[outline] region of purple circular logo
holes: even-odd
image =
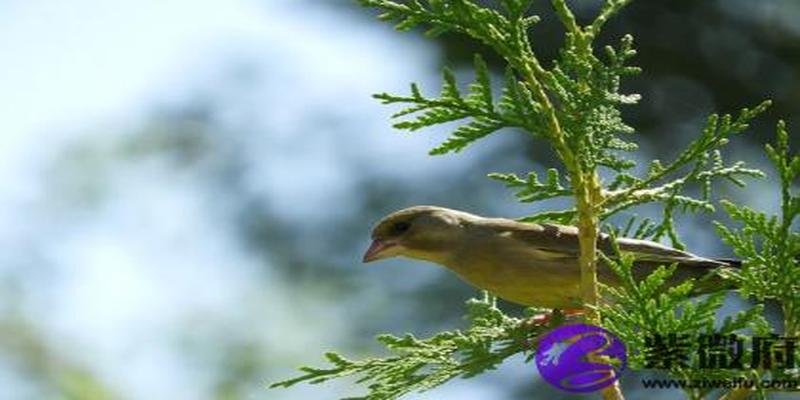
[[[558,388],[569,392],[580,393],[592,392],[603,388],[615,382],[626,367],[627,360],[625,346],[618,338],[608,331],[600,327],[583,324],[572,324],[559,327],[549,332],[540,338],[535,358],[540,375],[549,383]],[[596,362],[598,356],[605,356],[609,363]]]

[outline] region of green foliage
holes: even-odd
[[[528,40],[523,37],[526,29],[540,20],[537,16],[524,16],[525,12],[529,7],[531,0],[501,0],[502,10],[497,10],[480,5],[476,2],[465,0],[454,1],[438,0],[421,1],[417,0],[403,2],[384,0],[358,0],[363,6],[377,9],[383,12],[378,18],[387,21],[397,21],[395,27],[401,31],[407,31],[419,25],[426,25],[429,29],[426,33],[430,36],[435,36],[451,31],[463,33],[503,53],[512,53],[516,47]]]
[[[508,188],[517,189],[516,196],[519,201],[525,203],[534,202],[555,197],[567,196],[571,196],[573,192],[571,188],[563,186],[559,173],[557,169],[549,169],[547,172],[547,182],[540,182],[538,176],[535,172],[530,172],[525,180],[514,174],[507,174],[495,173],[489,174],[490,178],[505,182]]]
[[[531,0],[503,0],[491,3],[468,0],[359,0],[362,5],[380,10],[380,19],[393,22],[403,32],[423,25],[431,36],[449,32],[464,34],[493,50],[505,62],[502,82],[497,83],[481,55],[474,56],[475,79],[462,91],[451,70],[443,70],[443,83],[436,96],[425,95],[418,84],[412,84],[408,95],[375,94],[382,103],[403,107],[393,116],[395,128],[412,132],[444,124],[456,125],[450,137],[429,152],[433,155],[457,153],[485,137],[503,130],[520,131],[546,143],[560,162],[560,168],[549,169],[543,180],[533,171],[523,178],[515,174],[495,173],[488,175],[514,191],[518,200],[527,204],[560,197],[574,198],[574,206],[564,210],[542,212],[520,219],[531,222],[546,221],[578,225],[581,246],[581,285],[588,323],[602,323],[634,349],[643,347],[646,335],[707,332],[732,333],[748,328],[764,333],[768,328],[759,305],[715,324],[724,295],[720,291],[700,300],[689,300],[698,282],[691,281],[669,288],[666,283],[675,271],[675,266],[662,266],[640,282],[633,280],[631,255],[620,254],[602,259],[620,277],[621,286],[603,288],[608,301],[599,304],[591,289],[598,287],[594,272],[596,243],[600,220],[612,234],[657,240],[669,237],[674,247],[683,248],[674,225],[675,213],[714,211],[712,188],[716,181],[726,181],[742,187],[745,178],[763,176],[760,171],[746,167],[742,162],[726,163],[721,151],[731,138],[747,129],[751,121],[769,106],[769,100],[734,115],[711,115],[701,133],[667,164],[654,159],[641,177],[633,173],[634,159],[630,154],[638,149],[631,137],[635,130],[623,121],[621,107],[637,103],[640,96],[621,92],[621,80],[640,71],[629,64],[635,53],[632,35],[623,36],[615,46],[604,46],[599,53],[594,42],[606,21],[629,1],[606,0],[597,17],[587,25],[580,26],[565,0],[551,0],[553,10],[564,28],[564,42],[556,58],[543,64],[535,53],[529,32],[540,17],[526,14]],[[503,314],[489,298],[471,301],[468,314],[471,324],[465,331],[442,332],[428,339],[382,335],[377,339],[393,354],[387,358],[352,361],[334,352],[326,355],[332,368],[301,368],[304,375],[272,385],[284,388],[302,382],[319,383],[355,374],[369,388],[368,399],[393,399],[410,392],[427,390],[458,377],[470,377],[492,369],[511,355],[527,351],[527,340],[543,328],[531,328],[525,320]],[[797,178],[800,160],[788,157],[788,136],[781,124],[778,145],[767,149],[783,181],[783,220],[761,216],[757,212],[725,202],[726,211],[746,226],[741,232],[719,227],[727,242],[746,260],[742,271],[726,270],[729,278],[743,285],[752,280],[746,292],[759,299],[780,298],[795,312],[800,308],[796,255],[800,254],[800,239],[789,227],[800,210],[800,199],[789,194],[790,183]],[[658,220],[631,218],[623,226],[609,225],[610,217],[639,206],[656,203],[664,209]],[[676,367],[668,372],[677,377],[692,378],[697,372]],[[631,367],[642,368],[642,353],[631,354]],[[703,371],[705,377],[737,376],[718,371]],[[687,393],[696,399],[707,393],[697,390]],[[600,170],[610,177],[606,183],[600,179]],[[777,238],[792,238],[780,244]]]
[[[288,387],[301,382],[318,383],[356,374],[359,383],[366,383],[370,393],[363,399],[393,399],[410,392],[427,390],[458,377],[468,378],[493,369],[509,357],[529,350],[529,340],[542,332],[546,326],[532,326],[523,319],[510,317],[497,308],[495,299],[484,292],[483,300],[472,299],[467,302],[467,317],[471,324],[464,332],[459,330],[442,332],[428,339],[418,339],[410,334],[400,337],[389,335],[381,335],[376,339],[394,354],[390,357],[357,361],[349,360],[336,353],[327,353],[326,358],[334,366],[326,369],[306,367],[300,368],[305,374],[295,378],[273,384],[271,387]]]
[[[729,228],[720,223],[716,223],[718,233],[743,261],[743,266],[741,270],[728,271],[727,277],[737,283],[742,294],[763,301],[768,299],[780,301],[784,308],[785,332],[789,335],[797,335],[800,321],[800,262],[800,236],[794,224],[800,217],[800,195],[794,194],[792,188],[800,178],[800,155],[791,155],[789,149],[789,135],[782,120],[777,127],[777,140],[774,146],[767,143],[766,152],[776,170],[781,187],[781,214],[769,216],[765,213],[727,201],[722,202],[724,209],[730,217],[742,226],[738,229]]]
[[[629,366],[635,370],[646,368],[646,353],[640,349],[647,349],[647,338],[668,336],[694,338],[699,334],[740,334],[745,328],[762,335],[770,333],[769,325],[762,315],[764,306],[759,305],[725,318],[721,324],[717,323],[717,314],[724,300],[725,292],[719,291],[699,300],[691,299],[690,295],[696,286],[692,279],[671,288],[666,283],[675,272],[676,265],[660,267],[638,283],[633,276],[634,257],[630,254],[620,254],[613,257],[602,255],[603,260],[620,277],[621,285],[615,287],[603,285],[606,301],[601,307],[604,326],[616,334],[627,345]],[[673,377],[683,379],[728,379],[745,378],[757,372],[750,370],[714,370],[691,368],[698,365],[696,355],[700,353],[696,339],[684,342],[683,352],[690,356],[686,366],[675,365],[666,371]],[[711,390],[707,388],[685,389],[690,398],[702,398]],[[744,356],[745,364],[749,359],[749,353]]]
[[[395,127],[412,131],[470,117],[470,122],[457,128],[449,140],[432,150],[431,154],[443,154],[460,151],[469,144],[504,127],[521,128],[529,133],[551,139],[558,135],[564,135],[568,143],[562,144],[579,150],[581,162],[625,169],[633,165],[629,162],[614,155],[617,150],[633,150],[635,145],[622,139],[618,134],[629,134],[634,130],[622,122],[617,106],[635,103],[640,96],[619,94],[620,77],[638,72],[637,68],[624,65],[634,54],[631,36],[625,36],[618,50],[607,46],[605,61],[601,61],[585,46],[575,46],[577,41],[588,41],[587,34],[576,32],[577,27],[570,26],[561,56],[549,71],[539,64],[529,43],[527,32],[530,26],[538,20],[537,16],[525,17],[524,12],[531,1],[503,1],[502,11],[487,8],[470,1],[428,1],[427,6],[418,1],[403,3],[391,1],[363,0],[362,4],[384,10],[380,18],[400,21],[397,29],[406,30],[420,24],[430,24],[433,33],[452,31],[462,32],[491,47],[508,61],[501,98],[495,106],[487,66],[478,55],[475,62],[476,80],[470,87],[470,94],[464,98],[459,92],[453,74],[445,68],[443,86],[439,98],[424,97],[415,83],[409,96],[396,96],[383,93],[375,96],[386,104],[400,103],[409,105],[394,117],[420,113],[414,120],[398,122]],[[563,126],[554,131],[553,122],[556,118]],[[561,12],[568,12],[565,5],[560,4]],[[554,97],[546,101],[544,91]],[[555,109],[551,103],[561,105]]]
[[[539,181],[537,173],[532,171],[528,173],[527,179],[522,179],[515,174],[491,173],[488,177],[505,183],[507,188],[514,189],[516,197],[520,202],[526,203],[530,203],[553,198],[560,197],[572,196],[574,192],[572,188],[564,185],[557,169],[552,168],[547,171],[547,180],[544,182]],[[573,207],[573,209],[554,211],[545,211],[518,219],[523,222],[554,222],[566,224],[575,219],[576,211]]]
[[[658,160],[651,161],[645,177],[636,177],[627,173],[619,173],[609,186],[599,211],[603,220],[629,208],[649,203],[657,202],[663,204],[663,215],[661,221],[653,224],[646,237],[657,240],[666,235],[670,238],[674,247],[682,249],[686,247],[678,237],[673,223],[675,211],[687,212],[714,211],[711,195],[712,182],[716,179],[722,179],[739,186],[744,186],[743,177],[762,177],[764,173],[755,169],[747,168],[742,161],[726,165],[719,150],[728,143],[730,137],[747,129],[750,121],[769,106],[770,101],[765,101],[752,109],[743,109],[735,120],[729,113],[720,117],[715,114],[710,116],[700,136],[689,144],[674,160],[665,166]],[[699,196],[692,196],[686,192],[693,184],[701,189]]]
[[[482,57],[475,55],[476,81],[470,86],[468,95],[464,96],[460,93],[455,77],[449,69],[443,71],[443,84],[439,98],[428,98],[423,96],[416,84],[411,84],[411,94],[407,96],[396,96],[384,93],[373,96],[386,104],[408,104],[408,107],[393,115],[394,118],[415,114],[415,118],[394,124],[395,128],[413,131],[434,125],[470,118],[469,122],[459,126],[446,142],[431,150],[430,154],[435,155],[460,151],[471,143],[504,127],[520,126],[520,116],[511,101],[503,101],[496,107],[494,103],[488,69]]]
[[[781,215],[771,215],[723,200],[722,205],[729,216],[741,225],[740,229],[729,228],[716,222],[717,232],[742,260],[742,269],[731,268],[720,270],[719,274],[734,283],[739,293],[759,301],[778,300],[784,310],[784,335],[792,337],[798,335],[800,295],[800,235],[793,226],[800,215],[800,196],[793,193],[792,188],[800,176],[800,156],[789,154],[788,134],[784,122],[779,122],[777,129],[777,141],[775,145],[766,144],[766,151],[779,176],[781,199]],[[746,328],[755,334],[766,335],[777,331],[762,317],[763,305],[759,304],[724,320],[721,325],[717,323],[715,315],[721,304],[723,292],[713,293],[703,300],[695,301],[687,298],[695,283],[690,281],[675,287],[665,288],[664,284],[674,271],[674,267],[662,267],[640,282],[635,282],[631,274],[632,256],[621,255],[618,261],[605,257],[605,261],[621,279],[622,285],[618,287],[603,287],[611,301],[601,307],[605,326],[619,335],[630,348],[645,348],[644,338],[659,334],[687,335],[701,333],[731,334]],[[685,379],[705,379],[759,377],[767,371],[757,370],[703,370],[675,367],[668,371],[672,376]],[[770,378],[797,379],[796,371],[773,371]],[[643,353],[629,355],[632,368],[642,367]],[[703,398],[709,390],[696,388],[687,391],[690,398]],[[654,224],[645,223],[633,236],[641,236],[639,230],[653,230]],[[697,343],[690,343],[688,354],[697,354]],[[631,219],[623,231],[631,231]],[[746,361],[751,354],[745,354]]]

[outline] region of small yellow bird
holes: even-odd
[[[506,300],[524,305],[560,309],[581,309],[578,229],[571,226],[525,223],[499,218],[487,218],[460,211],[434,206],[416,206],[392,213],[381,220],[372,231],[373,242],[362,258],[365,263],[396,256],[401,256],[432,262],[448,268],[469,283]],[[705,258],[650,241],[627,238],[617,238],[619,251],[633,253],[635,257],[633,272],[635,278],[640,279],[654,270],[657,266],[677,263],[678,267],[666,285],[672,286],[690,278],[705,278],[697,291],[706,292],[725,288],[725,281],[711,272],[720,267],[738,267],[738,261]],[[617,275],[601,262],[598,266],[598,279],[605,284],[618,285]],[[607,255],[613,254],[609,235],[601,234],[597,247]]]

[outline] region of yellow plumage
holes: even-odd
[[[578,234],[576,227],[551,224],[529,224],[501,218],[487,218],[460,211],[434,206],[417,206],[395,212],[382,219],[372,231],[373,243],[364,256],[364,263],[389,257],[400,256],[428,261],[444,266],[474,286],[487,290],[501,298],[524,305],[554,308],[581,308],[579,289],[580,280]],[[686,279],[706,277],[713,270],[720,267],[732,267],[731,263],[701,257],[649,241],[625,238],[619,238],[617,243],[621,251],[635,253],[634,275],[638,277],[646,275],[659,265],[678,263],[678,268],[669,284],[674,285]],[[607,266],[601,264],[598,269],[598,278],[602,283],[617,285],[617,279]],[[602,234],[597,247],[609,254],[613,253],[610,239]],[[705,288],[722,288],[722,281],[712,277],[713,284]]]

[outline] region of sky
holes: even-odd
[[[0,246],[4,253],[0,272],[14,277],[22,295],[15,302],[52,352],[85,367],[124,399],[210,399],[213,370],[203,364],[219,363],[227,348],[214,349],[223,341],[259,344],[274,350],[266,361],[285,368],[253,383],[249,398],[264,398],[267,379],[286,378],[285,365],[319,362],[319,354],[345,341],[352,328],[347,323],[347,310],[328,306],[329,298],[298,294],[238,240],[226,210],[202,170],[180,170],[162,157],[126,160],[118,148],[156,111],[207,97],[220,103],[215,119],[231,136],[212,138],[221,153],[235,148],[246,167],[244,187],[292,219],[335,220],[359,210],[340,206],[335,213],[325,209],[328,204],[358,204],[353,197],[354,171],[369,165],[372,172],[399,180],[430,179],[464,170],[463,160],[427,157],[427,150],[442,137],[420,136],[413,140],[389,134],[388,111],[369,97],[374,91],[404,91],[408,81],[437,82],[435,48],[396,34],[390,28],[344,11],[332,2],[266,1],[7,1],[0,4],[0,53],[8,55],[0,67],[0,91],[11,99],[0,110],[3,127],[0,144]],[[35,382],[0,362],[0,383],[13,398],[39,398],[48,394]],[[287,399],[354,393],[345,383],[269,392],[268,398]],[[440,390],[441,398],[496,398],[499,388],[460,383]],[[236,86],[236,74],[248,74],[251,68],[257,76]],[[342,122],[358,129],[341,129]],[[209,348],[198,353],[193,346]]]
[[[52,163],[71,146],[87,139],[111,148],[153,109],[190,100],[209,80],[220,79],[233,59],[255,60],[271,79],[261,94],[256,89],[251,110],[233,107],[225,117],[234,127],[238,113],[258,112],[259,107],[270,110],[259,122],[276,130],[253,144],[252,160],[264,159],[263,149],[289,146],[299,132],[292,127],[306,117],[305,109],[337,107],[336,114],[358,115],[357,105],[371,104],[370,90],[388,75],[412,74],[417,67],[393,61],[394,50],[431,58],[431,51],[385,39],[363,26],[343,26],[326,7],[305,6],[293,1],[78,1],[4,1],[0,7],[0,50],[7,60],[0,67],[0,89],[10,100],[0,111],[4,123],[0,141],[0,175],[5,183],[0,190],[0,244],[5,250],[5,269],[32,267],[34,276],[25,280],[26,299],[23,305],[49,343],[85,365],[127,398],[203,399],[208,392],[205,369],[174,346],[178,324],[202,320],[192,338],[203,346],[213,346],[216,335],[241,335],[250,340],[284,344],[287,357],[322,353],[316,347],[335,342],[349,330],[335,309],[319,315],[319,303],[294,299],[278,278],[264,280],[261,264],[236,242],[227,222],[208,205],[208,184],[197,174],[176,172],[159,159],[133,166],[105,159],[94,179],[100,182],[105,201],[87,211],[69,204],[58,208],[63,191],[50,180]],[[268,192],[277,204],[304,216],[321,208],[319,203],[298,201],[303,198],[344,197],[347,191],[346,171],[322,134],[321,139],[297,152],[270,151],[269,163],[254,164],[251,190]],[[4,370],[15,398],[38,397],[37,389]],[[375,151],[387,153],[394,145],[375,141]],[[263,392],[265,380],[253,383],[255,396]],[[383,113],[366,120],[376,129]],[[293,399],[298,392],[275,395]],[[313,325],[302,315],[315,314]],[[212,95],[224,99],[224,89]],[[301,389],[300,394],[321,389]]]

